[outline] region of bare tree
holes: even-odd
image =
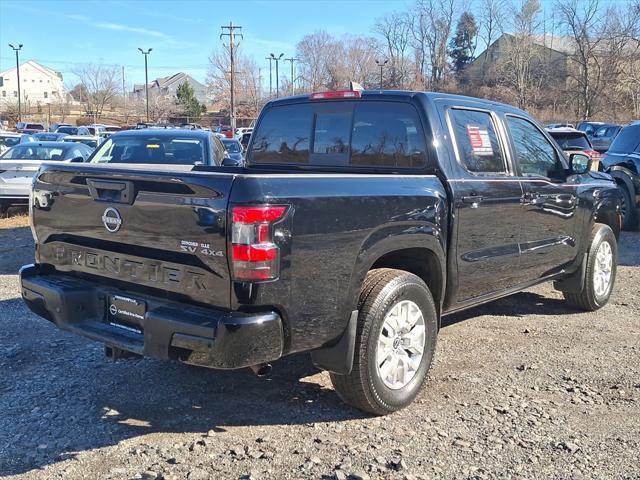
[[[390,13],[378,20],[374,27],[374,32],[381,36],[383,41],[383,53],[389,61],[388,66],[388,80],[389,86],[398,88],[404,88],[408,82],[409,78],[409,70],[410,62],[408,58],[409,46],[412,36],[411,22],[407,13]]]
[[[298,65],[298,69],[304,89],[310,91],[315,91],[327,87],[331,82],[331,77],[329,69],[330,64],[336,59],[335,50],[336,44],[335,39],[324,30],[321,30],[305,36],[296,44],[296,56],[299,60]]]
[[[479,21],[479,30],[478,35],[487,48],[504,32],[505,19],[507,7],[504,0],[480,0],[478,19]],[[486,64],[488,59],[488,55],[484,55],[482,65],[482,80],[484,81],[486,77]]]
[[[341,39],[334,42],[333,50],[336,54],[333,62],[328,67],[330,78],[329,88],[343,88],[348,87],[350,81],[356,81],[367,86],[377,86],[379,82],[378,71],[375,62],[379,50],[379,46],[377,40],[371,37],[351,35],[345,35]]]
[[[81,101],[85,106],[87,112],[94,114],[99,119],[105,107],[119,92],[118,72],[118,68],[114,66],[86,64],[72,71],[78,78],[84,94]]]

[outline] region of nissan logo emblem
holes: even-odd
[[[105,227],[109,232],[113,233],[117,232],[120,228],[122,224],[122,219],[119,213],[115,208],[109,207],[104,212],[102,217],[102,221]]]
[[[118,312],[117,307],[113,304],[111,304],[109,308],[109,311],[112,316],[115,316]]]

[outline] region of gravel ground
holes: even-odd
[[[325,478],[350,479],[513,478],[521,479],[640,478],[640,233],[623,234],[617,285],[609,305],[597,313],[579,313],[567,307],[548,284],[445,319],[430,380],[414,405],[388,417],[372,419],[342,404],[332,390],[327,374],[316,371],[304,355],[278,361],[270,378],[260,380],[246,371],[222,372],[145,359],[111,362],[104,358],[101,346],[60,331],[28,311],[19,299],[18,266],[31,260],[32,246],[29,229],[0,227],[0,476],[23,479],[92,479]]]

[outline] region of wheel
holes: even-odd
[[[5,202],[0,201],[0,214],[1,216],[5,216],[7,213],[8,212],[9,204]]]
[[[417,276],[404,271],[389,269],[374,269],[367,273],[360,296],[353,369],[349,375],[331,373],[330,377],[337,392],[345,402],[365,412],[382,415],[396,411],[410,404],[420,391],[432,362],[435,350],[438,326],[437,312],[431,293],[425,283]]]
[[[612,230],[609,226],[596,223],[592,230],[589,249],[587,253],[585,275],[582,290],[577,293],[564,292],[564,296],[568,303],[575,307],[589,311],[595,311],[604,306],[608,301],[615,282],[617,263],[617,242]]]
[[[620,212],[622,216],[624,230],[635,230],[638,226],[638,213],[635,207],[635,204],[629,191],[625,185],[619,185],[619,188],[622,193],[622,199],[620,207]]]

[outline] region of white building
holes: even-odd
[[[62,98],[64,94],[63,78],[61,73],[51,69],[34,61],[30,60],[20,65],[20,92],[22,101],[24,105],[29,105],[48,104]],[[0,72],[0,104],[9,102],[13,103],[17,103],[18,98],[17,77],[16,67]]]

